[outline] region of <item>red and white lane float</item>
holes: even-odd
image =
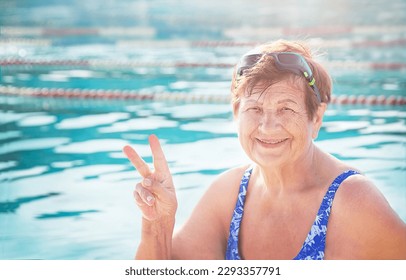
[[[24,87],[0,86],[0,95],[7,96],[20,96],[54,98],[76,99],[123,100],[137,100],[160,101],[169,101],[199,103],[230,103],[230,96],[222,94],[193,94],[185,92],[148,92],[132,90],[121,90],[117,89],[113,90],[100,89],[56,88],[40,88]],[[359,104],[366,105],[378,105],[401,106],[406,105],[406,97],[400,96],[389,96],[381,95],[377,96],[351,95],[340,95],[336,96],[332,95],[331,104],[348,105],[355,105]]]

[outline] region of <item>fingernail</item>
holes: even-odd
[[[154,197],[150,196],[147,196],[147,204],[150,206],[152,206],[152,202],[154,201]]]
[[[147,178],[146,179],[145,178],[143,182],[145,186],[151,186],[152,184],[151,180]]]

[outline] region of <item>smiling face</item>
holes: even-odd
[[[308,156],[312,146],[312,139],[317,137],[318,132],[321,125],[322,116],[324,112],[323,107],[318,110],[315,117],[310,120],[306,109],[304,94],[306,93],[303,83],[298,83],[296,78],[282,80],[269,86],[263,83],[261,83],[254,87],[251,92],[242,95],[238,107],[233,110],[238,124],[238,133],[240,142],[245,152],[253,161],[262,166],[273,166],[277,165],[281,166],[303,160]]]

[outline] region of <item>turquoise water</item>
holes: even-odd
[[[280,38],[311,38],[310,43],[326,53],[320,58],[331,72],[335,83],[334,92],[335,96],[362,95],[406,96],[406,28],[405,1],[392,1],[389,8],[385,1],[343,1],[339,4],[327,4],[323,1],[291,1],[271,7],[268,1],[235,1],[231,10],[225,3],[206,1],[192,4],[187,1],[103,1],[103,7],[98,1],[55,1],[1,1],[0,6],[0,21],[2,29],[0,44],[1,87],[12,88],[19,92],[41,89],[116,90],[120,92],[127,90],[155,94],[162,93],[213,96],[228,96],[232,64],[256,43]],[[120,151],[125,144],[133,145],[147,161],[151,161],[147,138],[153,132],[161,138],[176,185],[179,203],[177,225],[183,223],[206,188],[218,173],[247,161],[238,144],[229,104],[225,102],[174,101],[164,98],[154,101],[37,97],[2,93],[0,99],[0,259],[132,259],[139,238],[140,216],[132,197],[132,190],[139,177]],[[317,145],[352,165],[356,166],[372,179],[401,218],[406,222],[406,111],[404,106],[339,105],[333,104],[328,108]],[[17,59],[25,63],[4,63]],[[195,63],[186,67],[180,67],[181,63]],[[310,16],[317,11],[319,16]]]

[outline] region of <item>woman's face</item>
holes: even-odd
[[[253,161],[262,166],[280,166],[304,159],[312,146],[312,139],[317,137],[318,131],[321,125],[321,120],[324,110],[319,110],[313,120],[309,120],[304,100],[304,95],[306,92],[303,85],[288,79],[276,83],[268,87],[261,85],[255,86],[250,96],[242,95],[239,106],[234,113],[237,120],[239,139],[242,146],[246,153]]]

